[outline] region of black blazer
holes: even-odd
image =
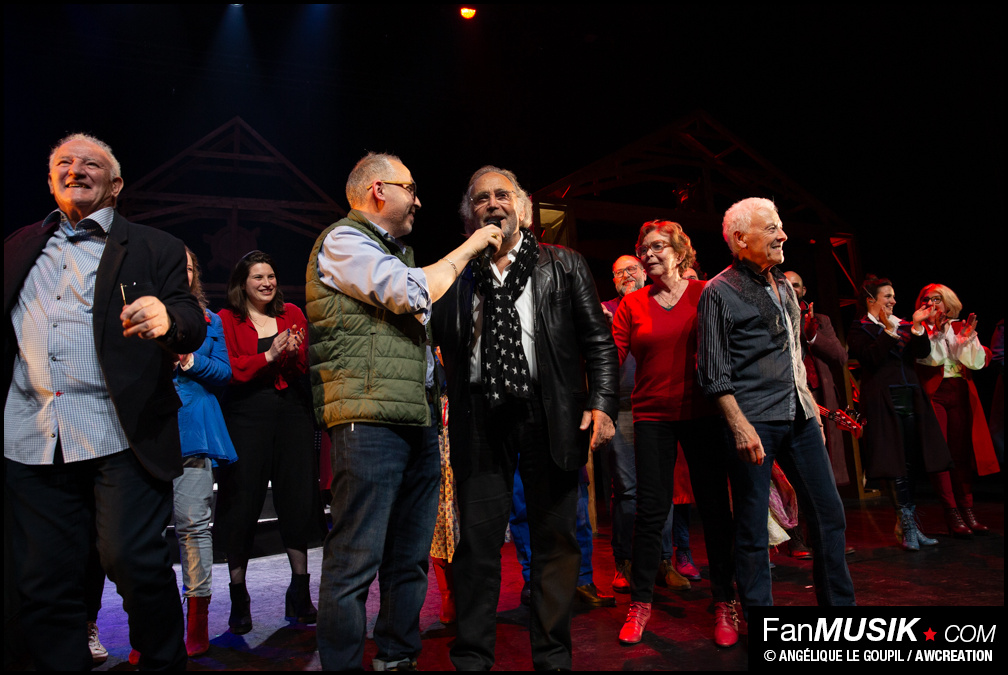
[[[194,352],[205,340],[206,326],[203,314],[194,296],[189,292],[184,244],[166,232],[129,222],[117,213],[114,218],[96,276],[93,313],[94,339],[103,374],[131,448],[148,471],[159,480],[169,481],[182,473],[177,414],[180,403],[172,381],[175,353]],[[6,317],[4,357],[4,403],[12,380],[14,360],[18,350],[11,315],[23,283],[56,226],[45,227],[38,223],[13,232],[4,242],[4,310]],[[123,337],[120,315],[123,304],[119,283],[149,282],[155,294],[166,306],[178,329],[171,339],[146,340]]]
[[[531,276],[535,314],[535,349],[539,382],[547,419],[552,459],[563,470],[575,470],[587,462],[589,435],[578,429],[584,409],[604,410],[615,422],[618,415],[618,357],[610,329],[604,317],[592,277],[582,256],[573,250],[539,243],[539,257]],[[464,478],[469,473],[468,451],[470,435],[471,403],[469,373],[474,285],[471,269],[467,268],[444,296],[434,304],[431,324],[434,341],[441,346],[448,382],[448,391],[451,410],[449,429],[453,468],[458,479]]]
[[[926,357],[930,352],[930,341],[926,332],[919,336],[913,334],[905,322],[900,328],[900,338],[894,338],[879,325],[867,318],[853,321],[847,335],[850,356],[858,361],[861,368],[861,387],[859,409],[866,421],[861,446],[865,474],[870,478],[887,479],[906,476],[907,460],[902,424],[894,408],[889,387],[900,385],[912,385],[915,423],[925,471],[938,473],[951,467],[951,454],[932,406],[926,396],[915,369],[915,359]]]

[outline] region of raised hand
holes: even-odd
[[[291,335],[289,329],[278,333],[266,354],[266,360],[270,363],[277,360],[288,348],[288,344],[291,339]]]
[[[802,331],[805,338],[809,341],[814,339],[817,331],[818,323],[814,315],[813,303],[809,302],[806,314],[805,312]]]
[[[287,331],[289,338],[286,348],[287,353],[296,353],[299,349],[304,340],[304,328],[298,328],[296,324],[293,324]]]
[[[503,233],[497,225],[489,224],[477,230],[469,237],[468,241],[473,247],[471,253],[471,257],[476,257],[483,251],[489,247],[494,253],[499,250],[503,242]]]
[[[960,333],[960,336],[964,339],[968,339],[974,336],[976,332],[977,319],[975,313],[971,313],[968,318],[963,328]]]
[[[930,303],[923,305],[914,312],[912,319],[914,326],[922,325],[924,321],[930,321],[936,324],[935,317],[939,312],[935,306]]]

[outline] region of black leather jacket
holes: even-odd
[[[563,470],[575,470],[587,462],[589,434],[578,429],[584,410],[599,409],[615,420],[618,415],[618,357],[610,329],[604,317],[593,280],[583,257],[572,249],[539,243],[539,259],[530,277],[533,284],[535,350],[540,388],[548,422],[551,452],[554,462]],[[453,469],[458,479],[468,474],[468,449],[471,430],[470,354],[474,284],[471,270],[467,268],[451,288],[434,304],[431,324],[434,341],[441,346],[448,380],[448,392],[451,409],[449,427]]]

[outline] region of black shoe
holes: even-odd
[[[314,624],[317,620],[317,610],[311,600],[309,588],[310,574],[293,574],[290,586],[287,590],[285,599],[286,611],[286,620],[304,624]]]
[[[531,591],[529,582],[525,582],[521,591],[520,596],[520,601],[522,605],[526,606],[530,606]]]
[[[616,607],[616,602],[614,596],[600,594],[594,583],[576,587],[576,599],[582,603],[594,607]]]
[[[787,542],[790,556],[797,559],[811,559],[813,554],[811,550],[806,544],[799,526],[786,531],[791,539]]]
[[[253,626],[250,610],[250,597],[247,591],[246,584],[243,582],[237,584],[233,583],[229,583],[229,589],[231,604],[231,609],[228,623],[232,633],[238,635],[242,635],[251,631]]]

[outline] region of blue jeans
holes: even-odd
[[[173,506],[176,537],[179,545],[184,597],[210,597],[212,588],[213,541],[210,528],[214,478],[210,459],[205,456],[183,457],[183,475],[173,479]]]
[[[829,458],[816,420],[809,419],[793,422],[754,422],[753,426],[761,440],[766,456],[761,466],[737,458],[729,464],[736,528],[736,574],[739,594],[746,612],[749,606],[773,606],[771,577],[769,563],[767,520],[772,464],[776,460],[794,487],[807,523],[810,546],[813,552],[813,580],[818,604],[824,606],[851,606],[855,604],[854,590],[845,558],[845,516],[842,502],[837,491]]]
[[[526,585],[530,580],[531,543],[524,489],[520,475],[520,471],[516,470],[514,480],[514,491],[509,524],[512,538],[516,548],[516,556],[522,568],[522,575]],[[577,584],[581,586],[593,583],[593,569],[592,565],[593,545],[592,534],[588,509],[588,487],[586,470],[582,467],[577,508],[576,534],[581,553],[581,562]]]
[[[615,434],[609,445],[609,462],[612,484],[611,516],[612,528],[612,551],[616,561],[630,560],[632,555],[632,543],[634,520],[636,509],[636,470],[634,460],[634,441],[632,417],[631,411],[620,411]]]
[[[319,601],[317,640],[322,667],[326,670],[361,669],[367,622],[365,606],[370,585],[379,576],[380,607],[374,631],[378,659],[389,664],[416,657],[420,652],[419,614],[426,597],[429,553],[434,530],[438,500],[440,467],[437,426],[417,427],[354,423],[331,428],[332,492],[331,510],[333,526],[324,542]]]

